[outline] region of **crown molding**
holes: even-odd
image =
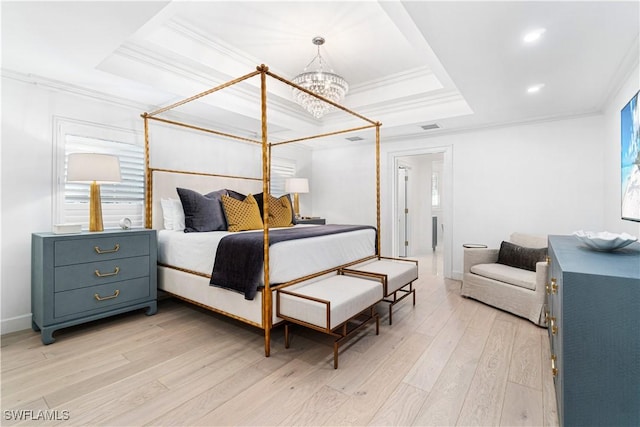
[[[435,76],[432,70],[427,66],[423,66],[400,72],[393,75],[380,78],[355,85],[350,87],[350,94],[356,94],[374,90],[381,86],[385,86],[405,84],[411,84],[413,81],[427,77]]]
[[[23,73],[18,71],[2,68],[2,76],[10,79],[37,86],[49,90],[66,93],[116,105],[122,107],[143,111],[149,108],[149,105],[131,100],[126,98],[116,96],[99,91],[69,83],[45,77],[30,73]]]
[[[554,122],[559,121],[579,119],[598,116],[603,113],[600,111],[585,112],[587,113],[546,116],[523,120],[517,120],[499,123],[497,122],[480,125],[471,125],[449,129],[445,127],[436,130],[420,131],[410,134],[408,133],[386,137],[383,142],[394,142],[410,140],[423,139],[460,134],[465,134],[519,126],[528,126]]]

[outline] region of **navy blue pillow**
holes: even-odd
[[[244,200],[246,197],[247,196],[243,194],[235,191],[234,190],[226,189],[227,195],[237,200],[244,201]]]
[[[181,188],[176,188],[181,201],[185,215],[185,232],[227,231],[227,225],[226,219],[222,205],[221,200],[222,195],[226,195],[227,191],[224,189],[212,192],[204,195],[192,190]]]

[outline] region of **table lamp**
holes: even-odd
[[[287,178],[285,181],[285,192],[294,194],[294,211],[296,218],[300,218],[299,207],[299,193],[308,193],[309,189],[308,178]]]
[[[91,184],[90,191],[90,208],[89,231],[103,231],[103,224],[99,183],[115,183],[121,181],[120,166],[119,159],[117,156],[93,153],[72,153],[68,155],[67,170],[67,181],[72,182],[86,182]]]

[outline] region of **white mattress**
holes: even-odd
[[[281,242],[271,245],[269,255],[269,265],[270,283],[282,283],[314,273],[328,269],[375,254],[375,231],[371,229],[362,229],[348,232]],[[217,247],[220,240],[230,233],[226,231],[221,231],[194,233],[185,233],[182,231],[158,230],[158,263],[185,269],[211,276]],[[311,227],[314,225],[296,225],[296,227]],[[261,233],[263,231],[246,231]]]

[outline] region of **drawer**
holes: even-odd
[[[150,246],[149,243],[149,234],[137,234],[126,236],[95,237],[90,239],[86,238],[56,241],[54,252],[54,265],[59,266],[91,262],[122,258],[127,258],[136,256],[149,255]]]
[[[122,281],[148,276],[150,271],[149,260],[149,256],[137,257],[70,265],[55,268],[55,279],[54,292],[68,291],[74,289],[94,286],[107,283]]]
[[[80,317],[90,314],[89,312],[97,313],[111,309],[119,305],[130,303],[136,300],[142,299],[150,297],[150,285],[148,276],[132,280],[110,283],[92,287],[88,287],[61,292],[56,293],[54,297],[54,317],[59,318],[76,314]]]

